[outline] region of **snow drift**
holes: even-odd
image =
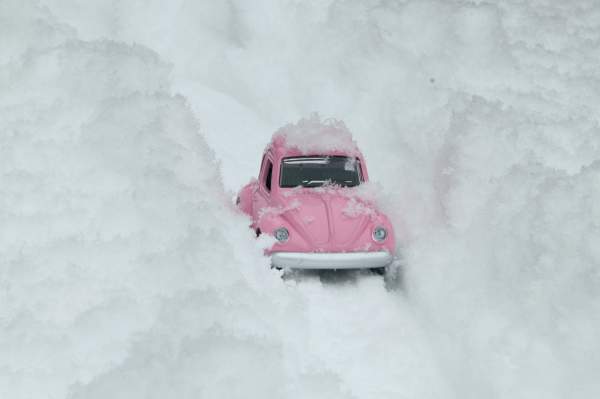
[[[215,397],[228,396],[232,375],[236,389],[252,396],[263,393],[267,384],[275,394],[280,389],[269,382],[282,372],[280,337],[272,333],[269,319],[284,309],[286,301],[267,298],[261,291],[284,294],[278,277],[268,272],[268,264],[254,245],[244,219],[228,209],[213,156],[199,133],[198,123],[183,98],[167,93],[169,68],[149,49],[106,41],[81,42],[65,34],[65,41],[40,50],[30,49],[27,54],[3,54],[12,61],[4,66],[1,82],[2,147],[0,159],[2,181],[1,290],[0,391],[7,397],[82,397],[149,397],[148,388],[158,397],[186,396],[173,390],[173,381],[153,375],[168,370],[189,381],[180,392]],[[53,27],[45,11],[32,6],[32,27],[24,17],[16,25],[36,31],[40,17],[52,34],[61,35],[61,30]],[[237,362],[253,363],[259,358],[266,362],[261,372],[249,376],[241,364],[225,370],[218,365],[234,352]],[[113,382],[107,390],[98,376],[113,371],[123,383]],[[140,362],[150,369],[142,381],[135,378]],[[200,363],[182,361],[201,357]]]
[[[8,0],[0,3],[0,390],[9,398],[118,397],[501,397],[599,397],[600,336],[600,133],[597,105],[600,99],[600,7],[592,0],[567,5],[551,1],[448,2],[430,1],[242,2],[87,2],[85,6],[51,0],[19,2]],[[402,249],[406,266],[405,291],[385,292],[381,280],[369,275],[325,276],[283,281],[271,271],[246,226],[247,220],[232,210],[226,190],[237,190],[258,168],[260,153],[274,130],[314,111],[344,120],[367,158],[371,178],[381,182],[385,212],[408,233]]]

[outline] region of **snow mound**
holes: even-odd
[[[479,396],[496,390],[503,397],[529,397],[532,391],[544,397],[561,397],[563,392],[577,391],[576,397],[593,398],[598,390],[596,372],[600,349],[594,339],[600,332],[600,306],[598,268],[600,257],[597,244],[600,238],[596,222],[600,209],[596,202],[589,199],[599,197],[600,164],[596,162],[573,176],[537,165],[515,166],[495,182],[493,190],[480,208],[470,208],[479,215],[472,221],[464,224],[460,212],[453,227],[430,232],[431,238],[411,247],[408,264],[418,265],[419,271],[412,267],[408,269],[412,300],[423,310],[447,374],[456,379],[459,391],[478,385]],[[473,194],[464,187],[457,187],[451,190],[454,201],[467,201]],[[507,361],[520,372],[506,374]],[[456,361],[464,363],[460,370],[456,369]],[[498,375],[504,375],[501,385],[496,379]]]
[[[351,133],[343,122],[332,118],[322,120],[318,113],[313,113],[310,117],[300,119],[296,124],[287,124],[275,132],[272,139],[272,143],[277,146],[296,150],[305,155],[326,154],[334,152],[338,152],[350,155],[358,155],[360,152],[355,141],[353,139]]]
[[[183,98],[166,92],[169,69],[150,49],[108,41],[79,41],[68,38],[47,48],[13,52],[0,74],[0,198],[0,274],[2,282],[0,293],[0,393],[10,398],[117,397],[179,397],[264,397],[267,391],[281,397],[283,364],[276,319],[286,305],[280,280],[270,269],[253,239],[245,218],[229,210],[214,158],[200,134],[198,123]],[[266,363],[257,373],[248,372],[248,366],[261,358]],[[35,30],[46,21],[33,18],[26,30]],[[230,359],[226,370],[221,367],[224,358]],[[267,290],[281,299],[263,295]]]

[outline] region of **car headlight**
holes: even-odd
[[[289,234],[288,230],[284,227],[283,227],[276,229],[273,234],[275,235],[274,236],[278,241],[282,243],[287,241],[289,238]]]
[[[387,231],[385,228],[378,226],[373,231],[372,235],[373,239],[377,242],[382,242],[386,239],[387,235]]]

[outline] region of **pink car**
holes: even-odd
[[[361,194],[362,185],[369,181],[365,160],[342,122],[322,123],[316,116],[312,118],[302,120],[296,125],[288,125],[277,132],[264,152],[258,180],[254,180],[242,188],[237,198],[237,205],[253,219],[251,226],[258,234],[270,234],[277,240],[268,251],[273,266],[278,268],[313,269],[344,269],[365,268],[382,270],[393,262],[395,250],[394,232],[389,219]]]

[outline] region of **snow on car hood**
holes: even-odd
[[[373,224],[383,217],[377,210],[376,204],[361,195],[361,191],[337,186],[325,186],[317,188],[306,188],[298,187],[285,192],[281,197],[277,206],[264,209],[259,217],[272,216],[278,216],[282,218],[312,246],[326,250],[347,250],[356,244],[361,234]]]

